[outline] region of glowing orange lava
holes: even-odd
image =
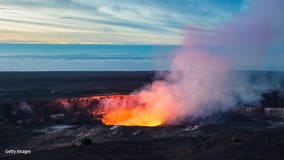
[[[94,96],[77,98],[65,99],[60,99],[56,100],[56,103],[60,103],[65,109],[69,110],[76,109],[74,110],[85,111],[93,115],[95,119],[99,119],[106,125],[112,125],[135,126],[150,126],[150,127],[162,125],[163,124],[172,117],[174,110],[170,101],[165,101],[169,103],[161,103],[161,98],[156,95],[149,92],[141,93],[137,94],[125,95],[116,94],[118,95],[100,96]],[[172,98],[165,97],[170,100]]]
[[[154,98],[146,94],[141,94],[137,95],[123,95],[115,97],[110,97],[102,100],[101,103],[103,115],[102,119],[101,119],[104,124],[109,125],[113,125],[134,126],[151,126],[149,127],[158,126],[164,124],[166,120],[168,120],[172,113],[170,109],[166,105],[158,104],[158,97]]]

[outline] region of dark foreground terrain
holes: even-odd
[[[252,107],[217,115],[204,119],[188,122],[174,126],[144,127],[105,126],[100,121],[88,117],[88,110],[81,110],[78,106],[84,104],[87,109],[95,103],[86,99],[77,98],[96,95],[126,94],[152,81],[154,74],[150,72],[44,72],[34,73],[30,72],[22,73],[0,73],[0,160],[27,160],[31,159],[38,160],[44,159],[49,160],[60,159],[65,160],[110,159],[117,160],[150,159],[181,160],[185,159],[202,160],[284,160],[284,123],[281,112],[283,107],[282,91],[276,91],[263,95],[262,106]],[[65,110],[56,99],[66,99],[75,108],[72,113]],[[257,72],[255,76],[265,75],[266,79],[274,75],[270,73],[263,73]],[[14,154],[10,150],[26,150],[32,152]],[[269,116],[275,107],[278,118]]]
[[[191,125],[168,126],[151,128],[143,127],[108,127],[101,125],[94,125],[74,126],[71,128],[61,130],[57,130],[45,127],[29,129],[9,125],[1,126],[1,137],[5,137],[5,139],[1,139],[1,143],[11,143],[7,146],[2,146],[2,159],[8,160],[15,159],[35,159],[33,160],[44,159],[48,160],[57,159],[68,159],[73,160],[80,159],[84,160],[91,159],[131,159],[164,159],[171,160],[175,159],[220,160],[226,160],[230,159],[235,160],[267,160],[271,159],[276,160],[282,160],[284,156],[283,147],[284,149],[284,125],[280,124],[256,121],[248,121],[238,122],[232,120],[225,123],[219,124]],[[15,155],[3,154],[4,149],[22,149],[31,150],[31,154],[19,154]],[[82,145],[79,140],[86,136],[91,139],[94,144],[86,145]]]

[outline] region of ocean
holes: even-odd
[[[167,70],[169,66],[169,62],[177,46],[161,45],[122,45],[80,44],[0,44],[0,71],[142,71],[163,70]]]

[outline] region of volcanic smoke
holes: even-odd
[[[274,23],[276,18],[283,18],[283,15],[277,14],[277,10],[282,2],[277,0],[269,1],[269,5],[264,1],[250,1],[256,3],[254,7],[244,15],[233,18],[234,19],[213,29],[213,34],[197,36],[192,32],[203,29],[190,27],[185,32],[185,38],[182,46],[176,52],[171,62],[170,72],[164,75],[164,80],[158,80],[127,96],[120,99],[105,99],[101,101],[100,105],[103,110],[102,122],[107,125],[146,126],[156,126],[164,124],[177,124],[189,118],[195,118],[204,117],[220,111],[226,111],[236,106],[239,101],[252,102],[259,99],[263,90],[271,88],[273,86],[266,86],[260,89],[259,87],[248,82],[245,77],[239,77],[233,80],[234,83],[229,83],[233,79],[228,74],[232,69],[247,66],[256,69],[263,64],[271,42],[275,39],[276,31],[283,33],[283,28],[276,25],[280,23]],[[258,88],[258,92],[252,92],[250,88]],[[275,12],[271,15],[271,8],[275,8]]]
[[[140,90],[133,93],[129,96],[121,99],[105,99],[100,102],[104,109],[104,115],[102,119],[103,123],[108,125],[145,126],[156,126],[164,124],[175,124],[181,122],[187,117],[191,117],[195,118],[201,116],[205,116],[220,109],[214,105],[218,104],[221,106],[227,106],[231,104],[231,98],[226,96],[225,92],[223,79],[226,71],[222,68],[226,65],[221,61],[209,56],[208,54],[197,50],[188,52],[182,49],[179,53],[178,51],[173,61],[172,70],[165,76],[165,80],[158,80]],[[222,100],[219,99],[223,96]]]

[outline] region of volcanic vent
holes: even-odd
[[[109,95],[93,96],[70,98],[62,98],[50,100],[43,100],[29,101],[18,103],[13,105],[10,112],[11,114],[7,118],[17,123],[26,124],[40,124],[44,123],[48,124],[65,123],[90,123],[101,122],[106,125],[140,126],[157,126],[165,123],[166,117],[169,112],[163,111],[159,111],[159,108],[155,108],[150,106],[143,102],[140,96],[136,95],[117,94],[115,95]]]

